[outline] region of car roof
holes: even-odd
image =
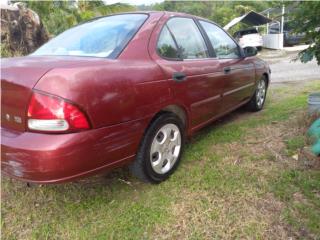
[[[145,13],[149,14],[158,13],[162,13],[166,15],[172,16],[176,16],[185,17],[195,18],[199,20],[203,20],[209,22],[211,22],[218,26],[222,28],[220,25],[213,21],[209,19],[199,16],[194,15],[187,13],[180,12],[166,11],[138,11],[138,13]],[[135,12],[130,12],[133,13],[137,13]]]
[[[208,22],[212,22],[213,23],[221,28],[222,28],[220,25],[209,19],[204,18],[199,16],[192,15],[187,13],[178,12],[164,11],[131,11],[127,12],[121,12],[107,15],[96,17],[82,23],[88,22],[95,21],[95,20],[110,16],[120,15],[125,14],[142,14],[155,15],[161,13],[162,13],[161,17],[164,15],[170,16],[171,17],[175,16],[184,17],[195,18],[199,20],[203,20]]]
[[[167,15],[176,16],[180,16],[191,17],[204,19],[206,18],[204,18],[190,14],[181,12],[165,11],[132,11],[128,12],[118,13],[119,14],[150,14],[150,15],[153,14],[157,14],[162,13]],[[117,13],[113,14],[116,15],[117,15]]]
[[[163,11],[130,11],[128,12],[121,12],[107,15],[101,16],[91,19],[92,20],[93,20],[105,17],[114,15],[131,14],[148,14],[150,15],[157,14],[161,13],[166,15],[175,16],[189,17],[211,21],[211,20],[203,18],[203,17],[193,15],[186,13],[179,12]]]

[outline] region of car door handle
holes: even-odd
[[[182,72],[174,72],[173,75],[173,80],[177,81],[178,82],[184,81],[186,79],[186,75]]]
[[[231,68],[230,67],[226,67],[224,68],[223,69],[224,73],[227,74],[231,72]]]

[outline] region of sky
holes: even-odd
[[[132,5],[150,5],[156,3],[162,2],[165,0],[103,0],[106,4],[109,4],[120,3],[118,2],[122,3],[126,3]]]
[[[121,3],[126,3],[132,5],[150,5],[156,3],[162,2],[165,0],[103,0],[106,4],[110,4]],[[3,4],[7,4],[8,2],[8,0],[0,0],[0,3]]]

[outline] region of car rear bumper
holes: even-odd
[[[263,45],[263,39],[261,38],[259,39],[243,39],[243,40],[241,39],[239,43],[242,48],[247,47],[262,47]]]
[[[263,42],[248,42],[250,43],[247,42],[245,43],[240,43],[240,45],[242,48],[249,47],[262,47],[263,46]]]
[[[1,131],[1,169],[4,174],[24,181],[40,183],[56,183],[68,181],[78,178],[96,173],[103,170],[112,169],[128,163],[133,160],[144,130],[149,120],[145,119],[143,120],[116,125],[109,127],[90,130],[77,133],[63,134],[46,134],[27,132],[17,132],[2,128]]]

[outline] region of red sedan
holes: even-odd
[[[3,173],[24,181],[40,183],[54,183],[68,181],[125,165],[129,165],[133,174],[143,180],[155,183],[167,179],[176,169],[180,160],[186,138],[205,125],[245,104],[253,111],[261,110],[265,101],[267,88],[270,81],[270,68],[265,62],[256,57],[256,49],[250,47],[243,49],[223,30],[216,24],[208,20],[186,14],[165,12],[136,12],[102,17],[79,25],[64,32],[53,39],[29,56],[17,58],[1,59],[1,92],[2,96],[1,131],[1,166]]]

